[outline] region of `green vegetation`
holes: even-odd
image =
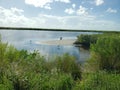
[[[111,34],[113,33],[105,34],[107,33],[100,35],[99,36],[95,44],[91,44],[90,52],[91,50],[91,56],[90,60],[88,60],[89,65],[88,66],[90,65],[89,70],[91,66],[91,70],[93,71],[94,69],[95,71],[98,70],[104,70],[109,72],[114,71],[120,72],[120,55],[119,57],[120,49],[120,35],[119,33],[115,33]]]
[[[77,35],[77,39],[75,43],[73,44],[83,44],[81,45],[89,48],[90,48],[90,44],[95,44],[98,38],[101,34],[91,34],[93,35],[86,34],[82,34],[78,36]]]
[[[80,90],[119,90],[120,88],[120,81],[119,83],[120,77],[120,54],[119,56],[120,50],[120,33],[103,33],[105,34],[89,35],[84,35],[78,36],[78,40],[77,41],[84,43],[86,43],[90,45],[91,57],[85,64],[84,67],[84,71],[82,73],[82,80],[78,83],[76,85],[76,90],[82,89]]]
[[[119,90],[120,88],[120,74],[117,74],[114,72],[115,73],[111,72],[113,73],[108,73],[104,71],[97,71],[99,72],[87,73],[82,74],[84,75],[82,81],[78,82],[77,83],[74,89],[75,90]]]
[[[83,66],[76,62],[76,58],[68,54],[65,54],[61,56],[57,56],[53,59],[46,60],[45,57],[41,56],[39,52],[37,51],[32,52],[32,53],[25,50],[18,50],[12,46],[2,42],[0,38],[0,90],[119,90],[120,88],[120,55],[119,57],[120,49],[120,34],[114,33],[104,33],[106,34],[94,35],[82,35],[78,41],[80,41],[80,40],[85,43],[86,41],[90,43],[91,58]]]
[[[100,70],[105,70],[110,71],[114,70],[120,72],[120,54],[119,56],[120,52],[120,34],[119,36],[115,35],[111,36],[109,36],[103,37],[98,39],[96,44],[92,45],[91,48],[92,54],[93,54],[91,59],[95,59],[98,65],[97,65]]]
[[[70,90],[72,89],[74,85],[74,81],[81,78],[80,66],[76,62],[74,57],[67,54],[64,55],[60,57],[61,56],[58,56],[54,59],[56,60],[48,60],[48,61],[36,51],[35,51],[32,53],[28,52],[25,50],[18,50],[12,46],[10,46],[6,43],[2,43],[0,39],[0,89],[3,90]]]

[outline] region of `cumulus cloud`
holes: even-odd
[[[65,9],[65,13],[72,14],[76,11],[75,10],[71,8],[67,9]]]
[[[75,11],[76,4],[72,4],[72,7],[71,8],[67,8],[63,11],[68,14],[73,14],[77,11]]]
[[[117,29],[116,30],[120,28],[120,25],[117,23],[111,22],[113,21],[100,20],[95,17],[96,16],[86,15],[87,16],[82,15],[78,16],[80,15],[70,16],[55,16],[51,15],[39,14],[38,16],[34,17],[29,17],[29,18],[25,16],[24,15],[24,10],[16,8],[12,8],[8,9],[1,7],[0,8],[0,26],[4,26],[21,27],[30,27],[35,28],[33,27],[38,28],[51,28],[72,29],[86,29],[84,30],[89,29],[87,30],[91,29],[102,30],[104,29],[109,30]]]
[[[104,0],[95,0],[96,7],[97,6],[102,5],[104,2]]]
[[[70,0],[55,0],[55,1],[67,3],[70,3]]]
[[[34,5],[35,7],[39,7],[47,9],[51,9],[50,4],[51,3],[53,3],[53,0],[25,0],[25,3],[30,5]]]
[[[17,7],[13,7],[9,9],[6,9],[2,7],[0,7],[0,14],[4,14],[5,16],[9,16],[13,14],[18,15],[23,15],[21,14],[25,11],[24,10],[16,8]]]
[[[25,0],[25,3],[29,5],[33,5],[33,6],[42,8],[47,9],[52,9],[50,5],[51,3],[56,2],[70,3],[70,0]]]
[[[17,7],[13,7],[12,9],[11,7],[11,11],[16,14],[19,15],[23,15],[21,14],[25,11],[24,10],[16,8]]]
[[[80,5],[80,6],[76,13],[78,14],[76,15],[87,15],[88,14],[87,10],[88,9],[84,7]]]
[[[0,7],[0,25],[7,25],[5,24],[10,25],[17,25],[18,22],[20,24],[18,25],[23,25],[23,22],[27,20],[27,18],[22,14],[24,11],[25,10],[15,8],[14,6],[14,8],[6,9],[2,7]]]
[[[72,4],[72,8],[75,8],[76,6],[76,4]]]
[[[71,8],[64,9],[66,10],[64,12],[68,14],[72,14],[81,15],[87,15],[88,14],[87,10],[88,9],[80,5],[79,8],[79,9],[74,8],[77,6],[74,4],[73,3]]]
[[[106,11],[106,12],[113,13],[117,13],[117,10],[110,8],[109,7]]]

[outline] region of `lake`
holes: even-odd
[[[57,55],[61,55],[65,53],[69,53],[71,55],[75,56],[77,61],[80,62],[84,62],[88,59],[90,55],[89,51],[79,47],[77,47],[73,45],[61,45],[55,44],[57,45],[53,44],[55,45],[45,44],[41,42],[59,40],[61,36],[63,40],[64,39],[67,40],[71,39],[75,39],[73,40],[77,39],[77,36],[81,34],[93,34],[93,32],[72,32],[56,31],[36,31],[32,30],[34,31],[28,30],[0,30],[0,32],[2,39],[3,42],[8,42],[8,44],[13,45],[18,49],[20,50],[23,49],[27,50],[31,52],[35,50],[38,50],[39,51],[41,55],[46,57],[46,59],[49,58],[53,57]]]

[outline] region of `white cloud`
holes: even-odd
[[[68,8],[70,9],[65,9],[65,13],[72,14],[75,12],[72,8]]]
[[[18,22],[20,26],[21,25],[25,25],[23,24],[24,22],[25,21],[28,19],[22,14],[24,11],[25,10],[14,8],[6,9],[2,7],[0,7],[0,23],[1,27],[3,24],[5,27],[6,23],[8,26],[11,25],[17,26]]]
[[[70,0],[25,0],[25,3],[30,5],[34,5],[33,6],[47,9],[52,9],[50,5],[51,3],[56,2],[70,3]]]
[[[25,11],[24,10],[15,8],[15,7],[8,9],[6,9],[2,7],[0,7],[0,14],[4,14],[6,16],[13,16],[13,14],[16,15],[23,15],[21,14]]]
[[[44,7],[46,9],[50,9],[48,10],[52,9],[50,6],[50,4],[46,4]]]
[[[117,10],[110,8],[109,7],[106,11],[106,12],[113,13],[117,13]]]
[[[75,8],[76,6],[76,4],[72,4],[72,8]]]
[[[20,15],[25,11],[21,9],[17,9],[16,7],[13,8],[11,8],[11,10],[12,12],[17,14]]]
[[[76,16],[78,15],[72,16],[57,16],[49,15],[39,14],[38,16],[34,17],[29,17],[29,18],[23,15],[24,10],[15,8],[5,9],[7,8],[0,7],[0,26],[4,26],[21,27],[30,27],[34,28],[32,27],[39,28],[57,28],[61,29],[59,28],[66,29],[76,29],[81,30],[79,29],[98,30],[118,30],[120,29],[120,25],[117,23],[110,21],[104,20],[100,20],[98,19],[94,16],[89,15],[83,16],[85,15]],[[17,14],[16,12],[17,10]]]
[[[88,14],[87,10],[88,9],[82,6],[80,6],[76,13],[78,14],[76,15],[87,15]]]
[[[55,0],[55,1],[67,3],[70,3],[70,0]]]
[[[25,3],[31,5],[35,5],[33,6],[43,8],[47,9],[51,9],[50,4],[51,3],[53,3],[53,0],[25,0]]]
[[[104,0],[95,0],[96,7],[97,6],[102,5],[104,2]]]
[[[84,7],[80,5],[79,9],[74,8],[77,6],[74,4],[73,3],[71,8],[64,9],[66,10],[63,12],[70,14],[83,15],[88,15],[87,8]]]

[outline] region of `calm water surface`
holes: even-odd
[[[65,53],[69,53],[71,55],[75,56],[77,61],[82,62],[83,62],[89,58],[89,52],[88,50],[84,50],[83,48],[76,47],[72,45],[54,45],[40,44],[40,42],[52,40],[59,40],[60,37],[63,37],[63,39],[76,39],[77,36],[81,34],[94,34],[91,32],[62,32],[58,31],[60,32],[54,31],[37,31],[21,30],[0,30],[0,33],[2,37],[2,41],[4,42],[8,42],[8,43],[13,45],[18,49],[24,49],[30,51],[39,50],[40,54],[46,57],[46,58],[55,56],[56,55],[61,55]]]

